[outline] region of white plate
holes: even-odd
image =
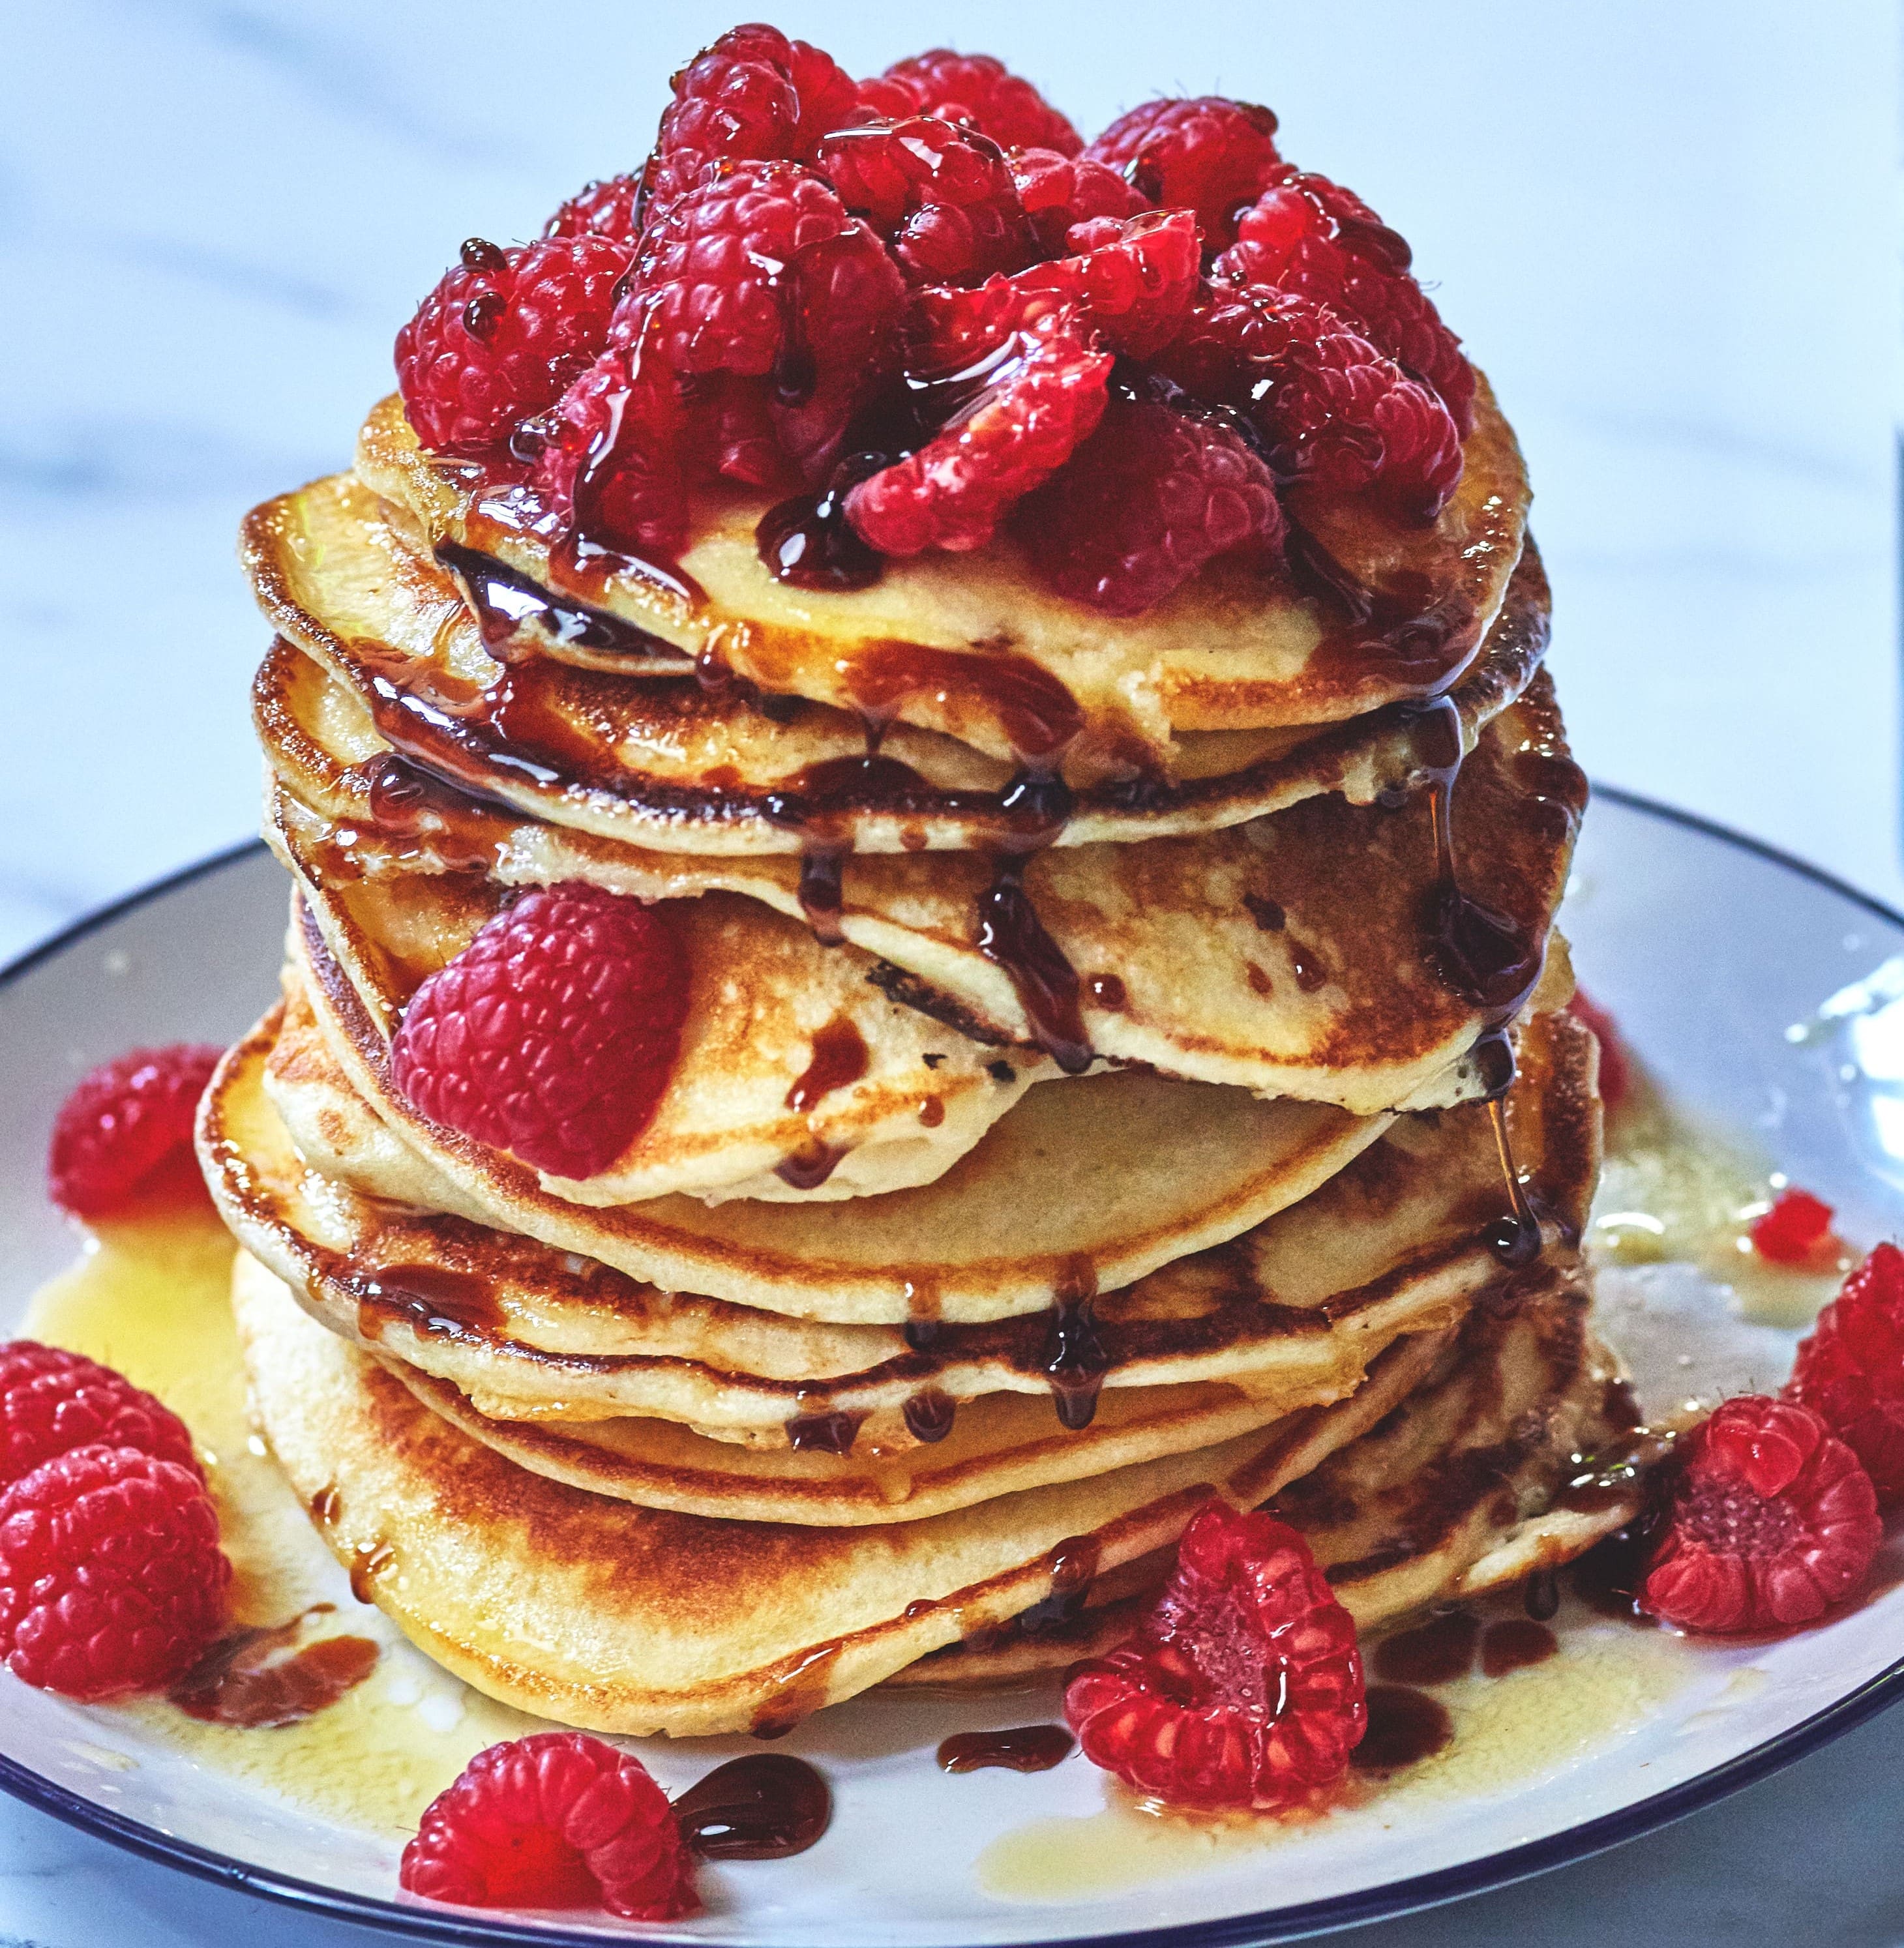
[[[1537,1762],[1521,1752],[1466,1791],[1396,1791],[1299,1831],[1189,1852],[1173,1841],[1123,1886],[1103,1878],[1140,1853],[1127,1819],[1073,1896],[1033,1901],[988,1894],[974,1868],[982,1853],[1036,1821],[1085,1822],[1039,1829],[1042,1854],[1059,1869],[1105,1833],[1103,1776],[1077,1758],[1042,1776],[939,1774],[932,1749],[946,1732],[1051,1716],[1051,1694],[964,1702],[865,1698],[812,1720],[782,1745],[821,1763],[836,1788],[836,1819],[825,1841],[797,1860],[709,1869],[711,1912],[660,1937],[798,1948],[1093,1941],[1220,1945],[1283,1940],[1493,1887],[1638,1835],[1766,1775],[1904,1695],[1904,1584],[1890,1573],[1871,1599],[1819,1628],[1772,1644],[1692,1646],[1611,1624],[1572,1627],[1566,1658],[1598,1659],[1600,1688],[1556,1689],[1556,1744]],[[1862,1245],[1904,1228],[1904,920],[1805,867],[1674,813],[1603,792],[1588,820],[1566,922],[1583,975],[1680,1103],[1753,1137],[1778,1168],[1837,1205],[1843,1233]],[[254,847],[213,861],[89,920],[0,976],[0,1062],[11,1099],[0,1143],[0,1335],[11,1329],[34,1286],[70,1261],[75,1241],[42,1193],[44,1137],[62,1095],[84,1069],[136,1043],[234,1037],[272,992],[283,923],[282,874]],[[621,1924],[519,1920],[398,1903],[393,1844],[325,1821],[188,1760],[105,1708],[78,1708],[0,1677],[0,1786],[85,1829],[191,1872],[346,1918],[444,1941],[550,1943],[627,1934]],[[1791,1343],[1732,1324],[1721,1292],[1699,1287],[1685,1323],[1705,1349],[1766,1364]],[[675,1791],[747,1741],[641,1746],[663,1783]],[[1609,1673],[1630,1668],[1647,1680],[1604,1721]]]

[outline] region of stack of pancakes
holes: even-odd
[[[390,401],[365,426],[355,470],[260,507],[246,526],[245,560],[275,634],[255,687],[271,841],[294,881],[282,1001],[228,1057],[207,1105],[200,1148],[242,1253],[235,1294],[259,1423],[356,1583],[427,1650],[482,1689],[552,1718],[613,1732],[772,1730],[881,1680],[975,1684],[1065,1661],[1121,1630],[1201,1501],[1272,1505],[1301,1528],[1364,1624],[1564,1560],[1626,1517],[1620,1496],[1560,1494],[1620,1429],[1622,1389],[1590,1333],[1576,1245],[1598,1162],[1594,1051],[1550,927],[1584,796],[1542,664],[1548,606],[1514,439],[1484,392],[1461,485],[1433,530],[1403,532],[1291,496],[1301,528],[1286,571],[1220,561],[1141,618],[1108,619],[1046,592],[1013,543],[890,564],[871,586],[791,586],[766,565],[757,496],[710,497],[680,561],[654,564],[573,545],[508,470],[427,454]],[[672,908],[691,983],[678,1064],[651,1121],[598,1175],[558,1179],[428,1120],[393,1084],[389,1045],[410,996],[525,887],[576,881]]]

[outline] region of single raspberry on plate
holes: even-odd
[[[1053,312],[1011,337],[975,395],[920,450],[856,485],[846,498],[847,518],[868,544],[889,555],[912,555],[930,547],[957,551],[976,548],[990,538],[1008,507],[1054,473],[1095,428],[1104,411],[1112,355],[1098,347],[1071,311]]]
[[[1244,283],[1272,285],[1307,295],[1331,307],[1404,368],[1435,388],[1464,439],[1474,423],[1474,374],[1460,346],[1412,274],[1410,247],[1351,192],[1322,175],[1285,167],[1238,221],[1236,241],[1218,262],[1216,271]]]
[[[530,892],[486,923],[461,953],[423,983],[406,1007],[390,1053],[390,1075],[396,1087],[427,1117],[555,1176],[585,1179],[604,1170],[646,1128],[670,1079],[688,998],[685,951],[667,911],[577,882]]]
[[[0,1660],[25,1683],[86,1701],[165,1685],[186,1670],[216,1636],[224,1620],[231,1570],[219,1546],[217,1518],[197,1469],[131,1448],[92,1444],[54,1456],[0,1492]]]
[[[1011,73],[999,60],[989,55],[961,55],[941,48],[894,63],[881,76],[860,83],[861,99],[871,113],[896,119],[916,115],[929,116],[974,129],[1006,148],[1045,148],[1065,157],[1076,156],[1082,145],[1080,136],[1067,118],[1049,104],[1031,83]]]
[[[545,225],[542,235],[554,239],[597,233],[632,247],[638,242],[641,230],[641,177],[635,175],[622,175],[592,181],[563,203]]]
[[[89,1072],[67,1096],[54,1121],[49,1148],[49,1187],[53,1202],[73,1216],[89,1220],[110,1216],[174,1164],[188,1163],[196,1109],[223,1051],[208,1045],[179,1044],[131,1051]],[[182,1171],[166,1174],[168,1188],[176,1175],[179,1188],[204,1194],[194,1173]]]
[[[478,1753],[454,1782],[429,1805],[402,1855],[399,1880],[405,1892],[458,1906],[533,1909],[599,1907],[628,1919],[674,1920],[698,1909],[691,1861],[665,1794],[638,1760],[580,1732],[549,1732],[496,1745]]]
[[[1353,1620],[1336,1599],[1301,1536],[1275,1518],[1213,1504],[1198,1514],[1182,1537],[1174,1574],[1131,1640],[1105,1657],[1078,1666],[1066,1686],[1065,1713],[1087,1757],[1141,1792],[1182,1807],[1287,1810],[1312,1801],[1342,1777],[1366,1724],[1363,1675]]]
[[[1253,203],[1282,164],[1275,143],[1278,118],[1266,107],[1219,97],[1155,100],[1126,113],[1086,147],[1085,156],[1117,171],[1151,204],[1194,210],[1210,252],[1225,250],[1235,240],[1238,214]]]
[[[1904,1253],[1889,1242],[1881,1243],[1845,1280],[1836,1298],[1822,1310],[1810,1332],[1800,1342],[1784,1397],[1814,1412],[1856,1455],[1871,1477],[1881,1504],[1889,1506],[1904,1503]]]
[[[1037,253],[1036,237],[1023,210],[1010,164],[997,144],[983,134],[930,117],[916,116],[898,122],[873,122],[829,135],[821,141],[816,166],[837,190],[846,209],[864,216],[892,245],[893,255],[912,282],[968,285],[1031,262]]]
[[[1630,1095],[1632,1081],[1631,1061],[1618,1028],[1611,1015],[1583,991],[1577,988],[1566,1011],[1593,1031],[1598,1044],[1598,1090],[1604,1110],[1610,1115],[1617,1112]]]
[[[1133,616],[1149,609],[1216,557],[1246,547],[1269,554],[1279,544],[1283,523],[1270,471],[1247,440],[1213,410],[1190,414],[1161,402],[1112,397],[1098,430],[1046,485],[1017,504],[1012,524],[1047,582],[1061,593],[1111,615]]]
[[[448,272],[397,336],[395,360],[399,389],[412,425],[424,445],[443,451],[480,453],[495,449],[519,422],[549,406],[600,352],[634,253],[626,240],[586,231],[505,251],[478,239],[464,243],[461,265]]]
[[[1137,190],[1107,165],[1083,157],[1068,157],[1054,150],[1034,147],[1015,150],[1008,160],[1022,206],[1035,231],[1043,255],[1056,258],[1068,254],[1067,233],[1074,225],[1098,217],[1121,219],[1135,216],[1148,206]]]
[[[1813,1620],[1863,1582],[1883,1535],[1873,1484],[1855,1453],[1809,1410],[1757,1395],[1731,1399],[1679,1444],[1679,1470],[1665,1523],[1640,1593],[1641,1608],[1664,1621],[1697,1632],[1716,1633],[1789,1630]]]
[[[1832,1230],[1833,1208],[1807,1192],[1794,1187],[1782,1190],[1767,1211],[1756,1220],[1750,1228],[1751,1242],[1758,1255],[1769,1263],[1802,1267],[1818,1260],[1835,1245]]]
[[[1406,374],[1337,313],[1299,293],[1212,279],[1204,283],[1181,333],[1155,361],[1156,367],[1197,398],[1247,411],[1266,436],[1271,464],[1283,481],[1304,482],[1331,496],[1368,492],[1399,519],[1415,524],[1433,520],[1459,481],[1464,461],[1455,421],[1434,392]]]
[[[79,1447],[98,1444],[135,1450],[201,1474],[188,1429],[168,1407],[114,1370],[79,1354],[23,1339],[0,1345],[0,1486],[14,1481],[50,1459]]]

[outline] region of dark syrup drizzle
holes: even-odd
[[[860,1080],[867,1072],[869,1051],[859,1029],[850,1019],[842,1016],[826,1023],[812,1038],[809,1065],[788,1090],[785,1100],[788,1109],[804,1114],[826,1095]]]
[[[433,1264],[400,1264],[346,1268],[347,1281],[358,1293],[358,1332],[365,1340],[379,1340],[388,1321],[396,1319],[426,1335],[452,1337],[498,1334],[505,1328],[505,1316],[487,1279]]]
[[[823,1407],[790,1419],[784,1425],[790,1444],[795,1451],[821,1453],[843,1456],[851,1452],[865,1414]]]
[[[842,1648],[837,1640],[828,1640],[789,1661],[776,1679],[774,1694],[757,1709],[750,1726],[751,1736],[769,1741],[785,1736],[800,1721],[827,1703],[831,1671]]]
[[[915,1439],[928,1444],[941,1441],[951,1432],[955,1418],[956,1401],[939,1389],[928,1388],[908,1397],[902,1407],[903,1423]]]
[[[1093,1306],[1097,1289],[1096,1271],[1089,1260],[1074,1260],[1059,1279],[1042,1360],[1059,1421],[1070,1432],[1088,1428],[1095,1417],[1104,1378],[1111,1363],[1098,1331]]]
[[[1479,1618],[1464,1611],[1455,1611],[1382,1640],[1376,1648],[1373,1661],[1377,1675],[1384,1680],[1412,1686],[1449,1683],[1465,1675],[1472,1667],[1482,1628]]]
[[[681,650],[608,611],[573,598],[565,599],[490,554],[446,539],[434,546],[435,559],[457,580],[486,647],[501,660],[511,660],[525,630],[536,629],[558,646],[583,648],[638,659],[682,656]]]
[[[1529,1618],[1498,1621],[1489,1627],[1481,1642],[1480,1661],[1483,1675],[1492,1679],[1546,1661],[1558,1652],[1558,1639],[1547,1624]]]
[[[672,1811],[688,1849],[704,1858],[756,1860],[786,1858],[811,1848],[828,1829],[832,1813],[831,1793],[823,1776],[806,1761],[787,1754],[762,1753],[743,1757],[717,1767],[673,1802]]]
[[[309,1617],[333,1609],[329,1603],[320,1603],[280,1626],[241,1627],[216,1642],[168,1691],[169,1699],[188,1715],[200,1720],[250,1729],[282,1726],[301,1720],[331,1705],[370,1674],[378,1661],[378,1646],[362,1636],[343,1635],[321,1639],[294,1652],[290,1650]]]
[[[1424,1692],[1405,1686],[1382,1684],[1370,1687],[1366,1694],[1368,1718],[1364,1737],[1350,1756],[1351,1765],[1359,1771],[1390,1772],[1418,1763],[1444,1749],[1454,1736],[1452,1719],[1446,1706]]]
[[[955,1735],[943,1740],[936,1749],[936,1763],[943,1771],[955,1774],[995,1767],[1027,1774],[1051,1770],[1070,1754],[1076,1743],[1072,1734],[1061,1726],[1047,1724]]]

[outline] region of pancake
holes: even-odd
[[[1036,1050],[987,1047],[891,998],[873,980],[877,963],[858,948],[823,947],[805,925],[753,901],[718,892],[666,907],[687,960],[688,1003],[677,1055],[651,1118],[617,1157],[586,1180],[542,1175],[546,1190],[572,1202],[621,1205],[682,1193],[715,1202],[734,1196],[779,1202],[836,1200],[933,1182],[1035,1084],[1059,1076],[1056,1065]],[[508,901],[505,891],[473,874],[397,874],[353,879],[325,873],[294,821],[279,816],[267,828],[334,956],[386,1044],[417,986],[452,959]]]
[[[1377,595],[1362,620],[1254,564],[1220,559],[1141,616],[1111,617],[1048,591],[1008,535],[971,551],[889,561],[878,583],[847,594],[801,589],[775,580],[759,558],[754,531],[770,500],[748,489],[715,490],[697,498],[694,529],[678,564],[645,566],[598,551],[589,561],[553,540],[557,524],[535,494],[504,468],[425,453],[393,397],[374,409],[359,436],[356,471],[367,485],[404,514],[420,551],[450,545],[480,551],[545,591],[557,585],[648,635],[626,666],[675,667],[681,653],[710,662],[763,688],[946,733],[1014,765],[1081,758],[1096,768],[1168,768],[1176,733],[1336,721],[1443,688],[1471,660],[1495,614],[1522,545],[1528,489],[1517,446],[1483,380],[1461,482],[1433,528],[1405,529],[1297,491],[1291,510],[1336,575]]]
[[[1635,1518],[1642,1493],[1599,1489],[1575,1505],[1561,1491],[1588,1455],[1623,1438],[1628,1413],[1615,1360],[1587,1328],[1588,1295],[1576,1274],[1541,1267],[1513,1306],[1477,1305],[1418,1388],[1378,1425],[1264,1500],[1268,1509],[1303,1533],[1337,1596],[1362,1630],[1430,1605],[1470,1598],[1570,1561]],[[975,1642],[950,1648],[894,1675],[895,1685],[992,1686],[1015,1680],[1102,1652],[1126,1637],[1171,1566],[1167,1550],[1149,1562],[1129,1563],[1068,1618],[1011,1625]]]
[[[889,1452],[918,1444],[907,1416],[941,1433],[952,1410],[997,1393],[1027,1397],[1049,1422],[1050,1322],[1038,1316],[983,1326],[840,1326],[782,1317],[692,1295],[667,1295],[576,1255],[429,1208],[432,1186],[410,1186],[422,1208],[371,1201],[308,1165],[265,1091],[269,1058],[281,1094],[309,1090],[297,1044],[313,1034],[306,1020],[243,1044],[221,1073],[207,1111],[219,1209],[241,1242],[330,1329],[447,1384],[490,1419],[579,1421],[633,1415],[676,1421],[726,1441],[784,1448],[794,1427],[837,1414],[857,1430],[856,1451]],[[1104,1396],[1221,1381],[1266,1397],[1340,1391],[1394,1336],[1450,1323],[1502,1270],[1489,1242],[1504,1196],[1487,1112],[1479,1105],[1399,1124],[1305,1199],[1224,1246],[1181,1259],[1094,1303]],[[1529,1024],[1508,1116],[1517,1162],[1533,1193],[1561,1227],[1579,1232],[1598,1159],[1589,1032],[1569,1018],[1548,1016]],[[300,1121],[324,1122],[330,1154],[390,1140],[369,1109],[347,1094],[303,1111]]]
[[[1048,948],[1002,950],[997,864],[980,854],[877,855],[846,864],[837,922],[846,942],[884,964],[865,969],[889,993],[986,1042],[1043,1045],[1070,1067],[1095,1054],[1193,1080],[1337,1104],[1357,1114],[1457,1100],[1480,1086],[1468,1051],[1500,1015],[1481,987],[1459,991],[1434,963],[1431,914],[1443,882],[1431,807],[1356,807],[1331,796],[1310,799],[1271,817],[1191,838],[1045,850],[1018,865],[1019,901]],[[1461,888],[1488,910],[1489,927],[1535,969],[1563,889],[1585,793],[1544,673],[1485,729],[1452,790],[1453,858]],[[374,1019],[394,1020],[406,989],[385,954],[359,953],[346,937],[376,937],[375,917],[348,917],[352,905],[396,914],[450,896],[412,883],[459,876],[414,869],[415,842],[380,848],[360,827],[313,820],[278,795],[269,829],[305,884],[315,912]],[[505,835],[456,857],[511,885],[584,879],[630,897],[682,902],[731,892],[792,920],[803,904],[796,861],[654,855],[501,820]],[[949,1162],[983,1128],[982,1070],[968,1068],[974,1082],[958,1138],[921,1144],[918,1131],[883,1129],[881,1140],[907,1137],[918,1170]],[[742,1009],[697,1008],[722,1035],[722,1068],[759,1043]],[[738,919],[729,923],[729,958],[755,1007],[769,1005],[766,984],[750,972]],[[877,1159],[850,1165],[838,1190],[892,1188],[922,1176],[882,1177]],[[915,1066],[888,1096],[901,1124],[930,1086]],[[576,1196],[617,1201],[638,1194],[620,1166]],[[809,1139],[797,1119],[787,1119],[787,1148],[747,1166],[756,1178]],[[857,963],[820,964],[807,979],[850,991]],[[775,1111],[798,1069],[762,1084],[761,1109]],[[763,954],[784,951],[790,979],[799,956],[762,918]],[[423,951],[418,964],[440,965],[467,936],[452,926],[439,956]],[[895,1062],[916,1065],[930,1041],[902,1040]],[[789,1059],[800,1060],[801,1036],[780,1034]],[[860,995],[861,1028],[880,1018]],[[666,1135],[665,1105],[649,1146]]]
[[[682,1196],[608,1208],[579,1205],[550,1194],[527,1168],[427,1120],[388,1085],[384,1045],[311,926],[295,931],[289,1023],[315,1027],[274,1074],[274,1097],[306,1159],[362,1193],[450,1212],[579,1253],[666,1291],[695,1292],[797,1317],[859,1325],[982,1322],[1042,1311],[1056,1299],[1117,1289],[1176,1259],[1235,1237],[1318,1188],[1381,1135],[1388,1120],[1123,1070],[1032,1090],[977,1146],[931,1185],[838,1203],[777,1205],[735,1199],[711,1208]],[[374,1109],[390,1140],[337,1151],[325,1118],[354,1094]]]
[[[628,657],[595,653],[585,668],[558,660],[558,646],[486,640],[450,575],[399,533],[374,494],[349,476],[338,476],[261,506],[247,519],[241,547],[262,608],[281,640],[259,674],[253,706],[265,749],[297,794],[333,818],[366,823],[370,768],[394,748],[487,799],[570,831],[640,847],[707,855],[790,855],[821,839],[863,855],[973,848],[1014,838],[1023,823],[1003,804],[1014,767],[954,738],[897,721],[884,728],[877,762],[868,762],[868,727],[859,714],[800,699],[758,699],[742,687],[711,688],[690,675],[635,681]],[[1319,793],[1340,792],[1359,804],[1406,786],[1421,762],[1405,713],[1390,707],[1333,724],[1184,733],[1173,740],[1172,774],[1092,780],[1070,768],[1073,801],[1058,844],[1088,845],[1199,833],[1260,816]],[[1523,690],[1546,648],[1548,597],[1545,578],[1530,543],[1478,653],[1450,691],[1469,747],[1487,721]],[[334,690],[297,662],[293,644],[328,675]]]
[[[998,1625],[1086,1577],[1167,1546],[1213,1490],[1253,1502],[1302,1475],[1401,1401],[1437,1354],[1436,1335],[1398,1344],[1351,1398],[1213,1448],[1002,1499],[929,1520],[849,1530],[716,1520],[637,1507],[528,1473],[438,1417],[393,1375],[306,1317],[279,1282],[241,1252],[234,1276],[235,1307],[256,1425],[339,1559],[352,1565],[359,1585],[421,1650],[488,1696],[586,1730],[628,1735],[780,1730],[973,1631]]]

